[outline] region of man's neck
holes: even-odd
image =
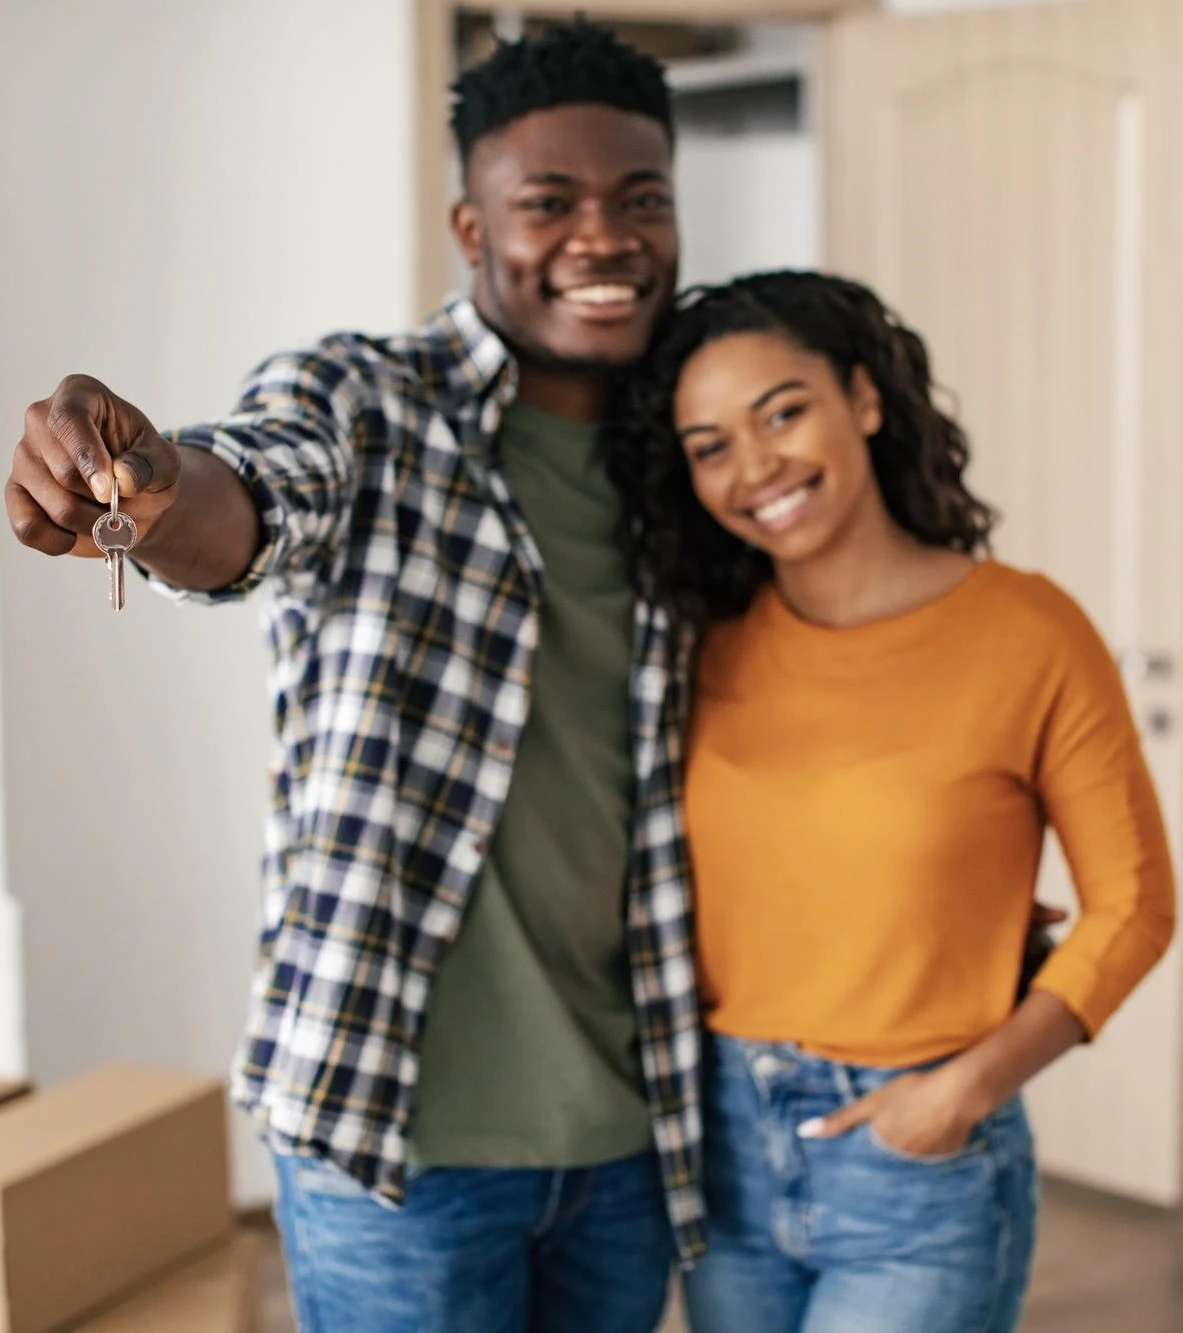
[[[489,300],[478,284],[471,298],[481,319],[500,339],[516,360],[518,373],[517,402],[574,422],[597,423],[603,418],[608,394],[608,373],[592,366],[580,367],[549,361],[531,352],[525,341],[515,337],[508,323],[494,313],[496,303]]]
[[[562,375],[552,370],[520,365],[517,401],[568,420],[589,423],[599,422],[603,414],[607,386],[602,378],[588,375]]]

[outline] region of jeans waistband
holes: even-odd
[[[835,1060],[806,1052],[793,1042],[775,1042],[741,1039],[707,1031],[703,1040],[708,1068],[713,1066],[719,1073],[752,1076],[763,1082],[791,1083],[797,1091],[821,1095],[836,1094],[845,1099],[860,1096],[906,1073],[924,1072],[940,1066],[946,1060],[938,1060],[902,1067],[870,1066]]]

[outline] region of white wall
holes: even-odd
[[[708,105],[692,98],[675,104],[677,139],[675,175],[682,246],[680,277],[684,285],[725,281],[738,273],[783,267],[810,268],[821,262],[819,153],[816,136],[810,127],[815,92],[807,80],[798,107],[787,85],[778,91],[758,85],[731,85],[727,92],[718,89]],[[816,29],[810,24],[772,22],[747,25],[740,33],[740,47],[762,63],[779,58],[783,69],[810,69],[816,61]]]
[[[684,133],[678,139],[676,181],[682,241],[682,279],[685,284],[724,281],[737,273],[782,267],[815,268],[820,261],[818,155],[816,140],[809,134],[757,133],[739,139]]]
[[[24,406],[76,369],[98,375],[165,426],[220,413],[253,363],[272,350],[341,326],[381,329],[404,326],[412,315],[411,40],[408,0],[204,0],[195,6],[139,0],[3,0],[0,28],[0,437],[15,444]],[[0,543],[0,634],[9,883],[25,907],[28,1029],[32,1074],[51,1082],[97,1061],[128,1057],[223,1073],[230,1061],[244,1011],[258,903],[257,866],[269,731],[262,645],[252,608],[177,609],[130,580],[127,612],[116,620],[106,605],[105,571],[98,563],[49,560],[19,547],[4,529]],[[265,1159],[239,1124],[236,1178],[240,1202],[255,1202],[269,1189]]]

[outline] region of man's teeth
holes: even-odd
[[[565,300],[592,305],[602,305],[635,302],[638,294],[635,286],[600,284],[571,289],[562,294]]]
[[[808,499],[811,489],[810,485],[805,485],[753,511],[753,515],[758,522],[765,524],[773,524],[781,521],[797,510]]]

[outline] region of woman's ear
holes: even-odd
[[[884,425],[882,400],[878,389],[865,367],[860,365],[854,368],[851,377],[850,399],[857,423],[862,434],[869,439],[878,433]]]

